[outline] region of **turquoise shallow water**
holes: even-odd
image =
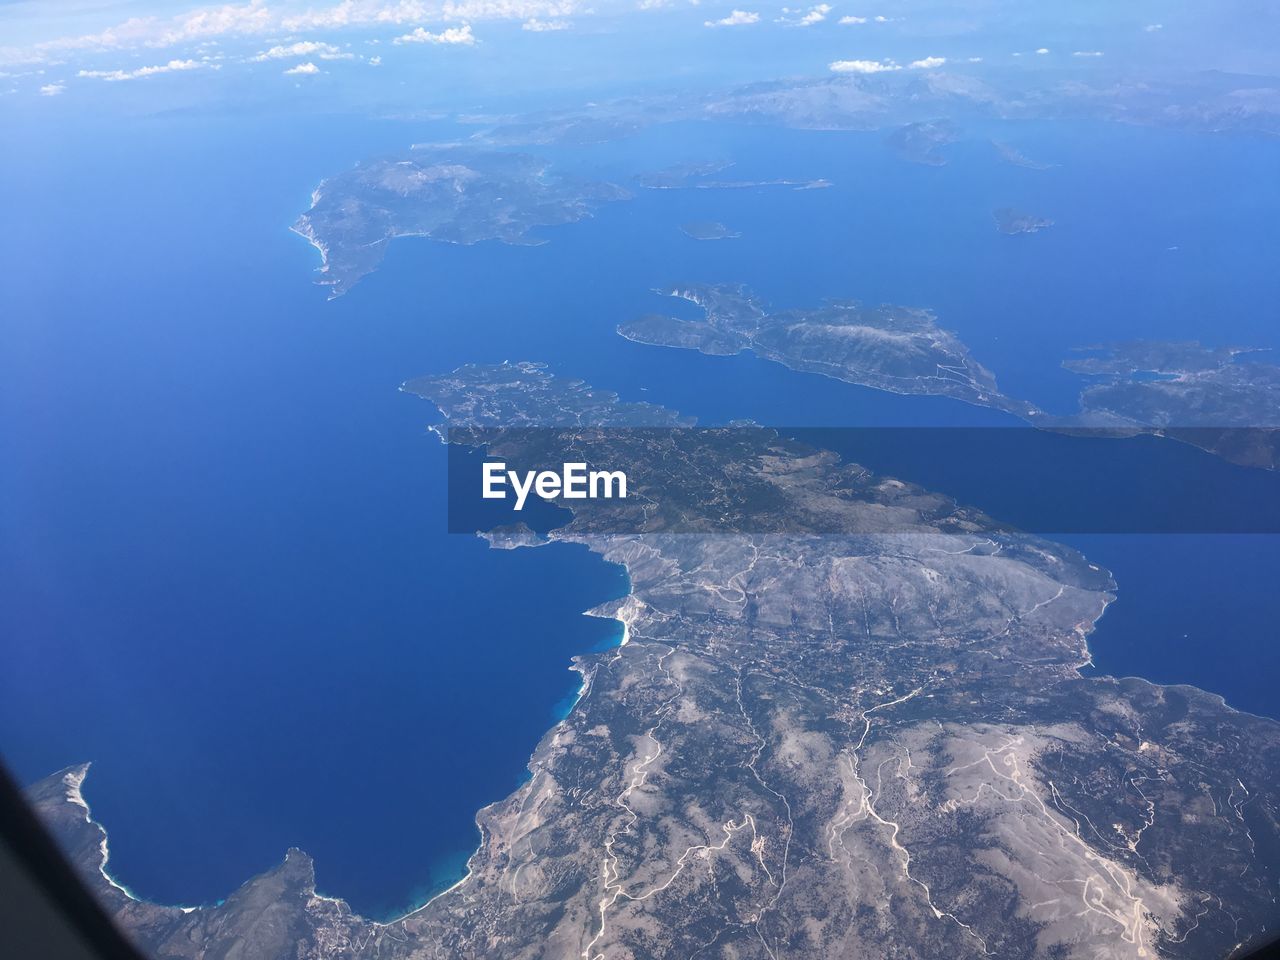
[[[85,793],[112,834],[112,871],[142,895],[170,902],[211,902],[297,845],[316,856],[320,888],[378,916],[396,912],[455,879],[475,841],[474,810],[512,790],[535,743],[565,710],[578,686],[568,658],[616,639],[617,625],[579,612],[627,589],[622,573],[576,547],[497,553],[473,538],[444,536],[444,449],[424,431],[430,408],[395,389],[403,379],[470,361],[541,358],[562,372],[716,421],[742,417],[801,426],[861,423],[1002,424],[1001,416],[947,401],[894,397],[802,375],[745,356],[729,359],[636,346],[613,334],[618,321],[675,305],[650,290],[677,280],[750,281],[780,307],[848,296],[933,306],[1013,392],[1065,409],[1077,384],[1056,366],[1068,347],[1103,338],[1194,335],[1277,346],[1269,311],[1280,293],[1264,252],[1275,249],[1280,200],[1257,176],[1277,159],[1277,145],[1120,128],[974,127],[943,169],[910,166],[890,156],[875,136],[683,125],[585,151],[575,164],[614,177],[683,160],[739,158],[734,177],[829,177],[835,188],[644,193],[585,222],[548,231],[544,247],[395,243],[383,268],[333,304],[308,283],[315,253],[287,230],[318,180],[362,156],[442,135],[429,125],[169,116],[72,133],[56,128],[27,130],[33,148],[0,170],[10,227],[0,239],[8,276],[1,292],[0,409],[6,469],[0,476],[0,751],[25,780],[88,758],[96,763]],[[1276,614],[1257,571],[1277,568],[1274,538],[1189,543],[1122,537],[1080,544],[1117,574],[1121,595],[1096,636],[1098,668],[1204,685],[1246,709],[1265,710]],[[998,235],[989,210],[1011,203],[1057,220],[1054,229],[1025,239]],[[1038,173],[995,164],[985,138],[994,132],[1056,168]],[[742,237],[700,244],[677,230],[692,219],[721,220]]]

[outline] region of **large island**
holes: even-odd
[[[921,489],[870,473],[820,450],[779,443],[761,430],[757,440],[704,452],[758,491],[762,510],[780,513],[788,534],[662,533],[662,509],[632,516],[633,532],[584,510],[548,539],[581,543],[628,570],[632,594],[595,612],[626,624],[622,646],[577,658],[583,696],[535,750],[527,784],[478,815],[483,838],[464,880],[408,917],[374,924],[315,892],[310,861],[298,851],[217,906],[188,911],[134,901],[107,880],[105,834],[82,801],[83,766],[38,783],[31,795],[119,922],[151,954],[158,957],[485,958],[891,957],[1227,957],[1275,930],[1280,799],[1280,724],[1237,712],[1199,689],[1083,675],[1089,632],[1114,595],[1110,575],[1073,551],[1045,540],[993,532],[982,516]],[[404,385],[439,408],[455,443],[502,443],[515,458],[532,436],[545,452],[571,449],[593,427],[609,428],[608,439],[659,483],[668,457],[652,455],[685,420],[659,407],[630,403],[533,363],[465,367]],[[834,517],[851,533],[821,537],[804,532]],[[503,547],[545,543],[523,530]]]
[[[552,170],[548,163],[528,155],[450,145],[422,145],[402,156],[371,159],[321,183],[314,191],[310,210],[299,217],[292,230],[307,239],[322,255],[320,283],[331,288],[331,298],[342,295],[380,265],[390,241],[416,236],[460,245],[492,240],[513,244],[534,244],[543,242],[530,233],[534,228],[574,222],[589,217],[599,204],[628,197],[626,190],[611,184],[577,178]]]

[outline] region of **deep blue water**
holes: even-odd
[[[308,182],[347,161],[338,155],[311,157],[263,128],[237,132],[263,138],[266,162],[222,176],[201,154],[225,131],[185,128],[197,141],[174,146],[172,126],[121,132],[149,139],[134,146],[73,144],[83,155],[30,175],[39,200],[16,198],[27,236],[8,238],[23,277],[6,288],[5,437],[0,628],[5,639],[0,725],[4,756],[27,780],[86,758],[95,762],[85,793],[112,835],[112,872],[140,895],[183,903],[215,900],[298,845],[316,857],[319,886],[379,915],[419,902],[423,891],[454,881],[476,840],[474,812],[517,786],[533,748],[579,685],[568,658],[618,636],[617,622],[579,616],[583,609],[627,591],[623,573],[577,548],[492,553],[476,538],[443,536],[444,447],[423,430],[432,411],[396,388],[406,376],[436,367],[447,336],[414,313],[326,309],[321,291],[310,286],[311,251],[283,228],[306,200]],[[308,131],[321,151],[327,133]]]
[[[112,835],[112,872],[140,894],[167,902],[210,902],[299,845],[316,857],[320,888],[376,915],[391,913],[455,878],[474,841],[473,812],[513,788],[535,743],[572,700],[569,656],[611,641],[617,625],[578,614],[626,588],[619,572],[579,549],[493,552],[472,537],[444,536],[444,449],[423,431],[431,409],[395,389],[403,379],[473,361],[538,358],[569,374],[714,421],[741,417],[797,425],[884,424],[1003,425],[1004,417],[946,400],[892,397],[797,373],[747,357],[723,358],[632,345],[613,334],[618,321],[653,310],[690,308],[649,292],[675,280],[744,281],[781,307],[846,296],[932,306],[1012,392],[1067,410],[1078,383],[1056,366],[1070,346],[1131,336],[1193,336],[1274,346],[1279,281],[1266,257],[1277,245],[1276,145],[1124,128],[975,125],[942,169],[897,161],[874,136],[684,125],[588,150],[577,165],[612,177],[688,159],[739,158],[732,177],[829,177],[836,188],[642,193],[584,223],[549,230],[544,247],[394,243],[382,269],[332,304],[309,281],[315,253],[287,230],[319,179],[364,156],[442,135],[428,125],[270,117],[236,120],[180,116],[21,131],[25,149],[0,161],[3,209],[0,368],[0,541],[0,751],[24,780],[88,758],[96,763],[85,793]],[[1266,711],[1265,685],[1277,675],[1275,602],[1260,582],[1280,561],[1274,538],[1192,541],[1132,537],[1089,540],[1084,549],[1116,573],[1121,593],[1095,638],[1099,669],[1204,685],[1245,709]],[[1008,203],[1058,221],[1034,237],[1000,236],[989,212]],[[1035,172],[999,164],[984,138],[992,133],[1056,168]],[[698,243],[677,230],[691,219],[722,220],[742,238]]]
[[[1108,535],[1067,535],[1056,538],[1084,552],[1093,561],[1113,571],[1119,584],[1117,600],[1108,609],[1090,640],[1095,666],[1090,672],[1142,677],[1159,683],[1188,683],[1223,696],[1235,708],[1280,719],[1276,693],[1280,678],[1280,594],[1273,588],[1280,565],[1280,536]]]

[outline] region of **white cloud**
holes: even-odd
[[[164,64],[141,67],[130,71],[120,70],[107,71],[97,70],[80,70],[76,76],[83,78],[101,79],[110,82],[116,82],[148,77],[164,73],[188,71],[207,67],[207,63],[189,59],[183,60],[173,59]]]
[[[858,25],[868,23],[868,18],[858,16],[848,15],[840,18],[838,23],[842,25]]]
[[[320,73],[318,66],[313,62],[308,61],[294,66],[283,71],[284,75],[314,75]]]
[[[983,62],[984,58],[981,56],[972,56],[967,58],[968,62],[973,63],[978,63]]]
[[[298,12],[267,5],[266,0],[249,0],[245,2],[195,8],[174,16],[136,16],[98,33],[66,36],[20,47],[0,47],[0,64],[21,64],[60,61],[77,52],[135,49],[156,49],[180,45],[206,43],[218,38],[293,33],[316,28],[399,26],[494,19],[518,20],[563,18],[578,12],[582,0],[335,0]]]
[[[1104,56],[1104,52],[1099,50],[1087,51],[1082,51],[1078,50],[1073,52],[1072,56],[1079,58],[1095,58]]]
[[[1049,49],[1045,47],[1041,47],[1034,52],[1038,55],[1046,55],[1050,53]]]
[[[542,20],[535,18],[531,18],[522,23],[522,30],[533,32],[547,32],[558,31],[569,29],[572,25],[568,20]]]
[[[908,65],[912,69],[934,69],[944,65],[947,61],[946,57],[931,56],[913,61]]]
[[[370,66],[380,66],[382,62],[381,56],[376,55],[369,58],[368,62]]]
[[[809,11],[796,23],[801,26],[809,26],[824,21],[832,9],[831,4],[821,3],[809,9]]]
[[[358,26],[401,25],[449,21],[493,19],[523,20],[533,17],[561,17],[577,12],[577,0],[442,0],[341,0],[333,5],[282,18],[280,22],[283,29],[296,30]]]
[[[450,27],[438,33],[431,33],[420,26],[408,34],[403,35],[394,39],[393,44],[426,43],[442,45],[473,45],[477,43],[469,24],[464,24],[460,27]]]
[[[748,12],[734,9],[728,16],[716,21],[708,20],[704,22],[704,26],[709,27],[734,26],[754,24],[760,21],[760,15],[755,12]]]
[[[181,41],[196,38],[210,38],[230,34],[255,32],[270,27],[271,13],[261,0],[252,0],[245,4],[229,4],[217,7],[200,9],[178,16],[171,32]]]
[[[304,13],[296,14],[282,18],[281,25],[285,30],[298,30],[384,24],[397,25],[430,20],[426,5],[415,0],[392,0],[388,3],[377,0],[342,0],[331,6],[309,9]]]
[[[65,84],[61,83],[52,83],[41,86],[38,93],[42,96],[56,96],[62,94],[65,89]]]
[[[894,71],[902,69],[900,65],[891,60],[883,61],[855,59],[857,60],[842,60],[831,62],[828,67],[832,72],[845,73],[871,74]]]
[[[579,12],[578,0],[445,0],[436,19],[455,20],[494,19],[523,20],[534,17],[551,18],[565,17]]]
[[[1143,31],[1151,33],[1158,32],[1164,28],[1162,23],[1153,23],[1145,26]]]
[[[267,50],[263,51],[250,59],[255,62],[261,62],[305,56],[316,55],[323,59],[351,59],[353,55],[342,51],[339,47],[332,44],[315,41],[300,41],[287,45],[276,45]]]
[[[82,50],[104,50],[143,47],[155,48],[205,40],[219,36],[254,33],[270,29],[272,25],[272,16],[261,0],[253,0],[245,4],[232,4],[195,10],[169,18],[148,17],[134,17],[98,33],[63,37],[35,44],[26,48],[6,48],[0,51],[0,60],[11,62],[38,62]]]

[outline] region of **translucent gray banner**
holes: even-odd
[[[850,534],[919,532],[1130,533],[1280,533],[1280,472],[1268,468],[1280,443],[1280,430],[1198,427],[1159,435],[1090,429],[1039,430],[1030,428],[746,428],[470,428],[449,430],[449,531],[467,534],[520,523],[537,531],[563,526],[580,533],[745,533]],[[1244,466],[1225,458],[1224,450],[1235,460],[1250,459],[1266,466]]]

